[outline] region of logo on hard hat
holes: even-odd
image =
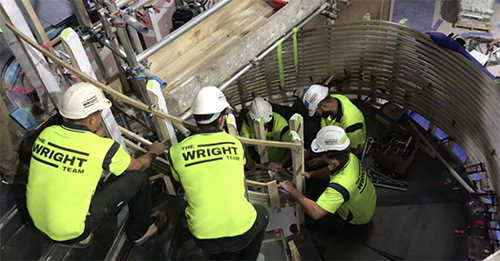
[[[88,99],[83,101],[82,103],[84,107],[85,108],[86,108],[90,107],[98,102],[98,100],[97,95],[96,95],[92,96],[92,97]]]
[[[315,99],[316,101],[317,95],[315,92],[311,97],[309,103],[314,103]]]
[[[339,143],[338,139],[325,139],[325,145],[335,145],[339,144]]]

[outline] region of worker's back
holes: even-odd
[[[62,126],[52,126],[44,130],[34,143],[27,189],[27,207],[36,227],[53,239],[60,241],[67,240],[77,237],[83,232],[90,203],[103,169],[108,169],[117,175],[121,174],[128,166],[130,162],[130,156],[120,149],[118,143],[110,139],[99,137],[83,126],[66,123]]]
[[[254,208],[245,197],[245,184],[244,169],[245,159],[244,150],[240,141],[221,130],[213,130],[200,133],[187,138],[170,149],[170,155],[173,177],[183,185],[188,203],[186,210],[186,215],[191,233],[199,239],[230,237],[240,235],[248,231],[254,223],[256,218],[256,212]]]

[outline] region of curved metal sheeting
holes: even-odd
[[[345,68],[351,75],[349,87],[344,87],[340,93],[377,97],[392,101],[420,114],[446,133],[453,137],[472,162],[486,162],[495,191],[500,191],[500,104],[500,89],[491,78],[460,54],[440,47],[433,43],[429,36],[417,30],[398,24],[381,21],[362,21],[358,22],[333,25],[298,32],[298,41],[299,71],[295,73],[292,41],[283,42],[283,59],[285,86],[281,91],[276,53],[269,55],[259,65],[248,72],[234,84],[224,91],[232,104],[244,104],[252,99],[251,93],[257,96],[267,96],[271,101],[283,103],[295,100],[291,95],[294,89],[307,86],[333,75],[342,78]],[[363,81],[360,76],[363,73],[370,76],[371,80]]]

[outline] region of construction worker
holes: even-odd
[[[366,140],[366,127],[364,117],[362,113],[346,96],[339,94],[329,94],[328,88],[320,85],[311,85],[304,93],[303,98],[303,102],[306,108],[308,109],[310,118],[315,115],[321,117],[321,128],[333,125],[343,128],[351,141],[350,149],[356,156],[360,157]]]
[[[229,106],[224,95],[217,87],[209,86],[201,89],[195,98],[192,107],[194,118],[199,128],[199,132],[185,139],[181,142],[171,147],[169,155],[173,177],[183,185],[188,205],[185,211],[189,229],[199,247],[212,255],[214,259],[247,260],[256,260],[259,254],[260,248],[268,221],[268,212],[263,206],[250,204],[245,197],[245,180],[244,171],[245,157],[242,143],[232,136],[223,131],[225,120],[225,111]]]
[[[368,177],[358,158],[349,151],[350,140],[343,129],[337,126],[328,126],[323,128],[319,131],[315,140],[313,140],[311,147],[312,152],[317,154],[328,166],[327,172],[322,169],[315,171],[302,173],[305,178],[316,178],[329,180],[328,184],[319,198],[315,201],[304,196],[294,187],[293,183],[288,181],[280,182],[284,189],[291,193],[291,194],[311,219],[317,220],[316,224],[322,227],[343,231],[350,230],[363,230],[372,218],[376,207],[376,194],[375,189]]]
[[[268,101],[261,97],[256,97],[251,103],[248,113],[245,116],[240,132],[241,137],[257,139],[257,136],[253,121],[257,119],[262,118],[264,124],[266,140],[275,141],[291,142],[291,137],[289,131],[289,126],[287,121],[280,115],[272,111],[272,106]],[[291,151],[283,148],[267,147],[267,150],[269,162],[269,169],[275,171],[279,168],[290,164],[291,158]],[[247,147],[246,160],[247,160],[246,167],[251,170],[255,170],[256,166],[256,162],[260,163],[260,157],[257,151],[257,146]]]
[[[6,104],[7,98],[4,89],[0,87],[0,95],[2,99],[0,101],[0,135],[1,133],[0,144],[1,149],[0,152],[0,173],[3,184],[19,184],[26,185],[27,177],[28,167],[20,158],[20,152],[24,152],[23,147],[24,138],[19,135],[9,114]]]
[[[150,216],[152,208],[151,185],[148,176],[143,172],[151,163],[155,157],[163,152],[165,147],[157,141],[151,145],[148,153],[137,158],[130,157],[116,141],[96,135],[101,124],[101,111],[112,106],[111,102],[105,98],[101,90],[89,83],[76,83],[64,93],[59,111],[68,121],[60,126],[51,126],[43,130],[34,143],[26,194],[28,211],[36,227],[53,240],[77,248],[87,247],[92,241],[94,230],[108,215],[118,210],[117,206],[128,203],[129,215],[126,226],[126,234],[133,244],[141,245],[154,234],[166,223],[166,213],[158,212]],[[116,181],[98,186],[101,175],[105,169],[118,176]]]

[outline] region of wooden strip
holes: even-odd
[[[305,195],[305,183],[304,178],[301,174],[305,171],[304,166],[304,153],[303,142],[304,138],[303,129],[303,117],[299,114],[291,117],[289,121],[289,126],[291,131],[295,131],[299,136],[302,140],[295,140],[293,144],[299,144],[302,146],[300,148],[292,150],[293,176],[293,182],[298,190]],[[301,229],[301,225],[305,222],[304,214],[299,204],[295,203],[295,209],[296,223],[298,231],[302,230]]]
[[[302,148],[302,145],[288,142],[281,142],[275,141],[261,140],[245,138],[241,137],[236,138],[245,144],[250,145],[258,145],[274,147],[283,148],[293,149],[294,148]]]
[[[258,119],[260,120],[254,120],[253,122],[257,137],[258,140],[264,141],[266,140],[264,124],[262,119]],[[268,158],[268,154],[266,146],[262,145],[258,145],[258,151],[260,158],[260,163],[262,164],[267,163],[269,162]]]
[[[177,85],[180,80],[190,76],[197,70],[204,67],[210,61],[224,53],[228,48],[254,28],[256,25],[265,20],[268,15],[272,13],[272,8],[266,3],[261,0],[254,0],[252,5],[231,17],[227,17],[226,22],[210,35],[195,45],[189,51],[178,57],[170,63],[162,67],[152,68],[158,70],[154,72],[165,80],[169,82],[169,89],[167,86],[167,91]],[[237,0],[244,5],[245,0]],[[168,53],[169,55],[178,53],[174,51]],[[154,59],[159,59],[158,54],[157,52]],[[227,16],[226,13],[217,14]],[[207,24],[204,21],[201,25]],[[169,49],[172,47],[169,43]]]
[[[269,197],[270,206],[274,214],[281,212],[280,199],[278,192],[277,184],[275,180],[272,180],[266,184]]]
[[[164,68],[167,68],[169,64],[183,55],[192,51],[195,46],[205,39],[209,38],[214,33],[227,24],[225,23],[235,20],[236,17],[249,6],[256,2],[253,0],[240,0],[236,1],[233,1],[214,14],[208,17],[202,22],[198,24],[188,31],[173,41],[150,57],[148,57],[148,60],[151,64],[151,70],[156,73]]]
[[[161,134],[163,138],[164,145],[168,148],[169,148],[173,145],[168,131],[164,120],[157,120],[157,123],[160,130]],[[149,91],[147,91],[151,104],[158,104],[158,98],[153,92]],[[158,105],[156,108],[152,108],[156,111],[161,111]]]
[[[51,53],[55,54],[55,51],[53,47],[50,43],[50,41],[47,36],[44,29],[41,24],[29,0],[22,0],[23,4],[25,7],[32,22],[41,38],[42,42],[47,48]]]
[[[482,31],[491,32],[492,30],[492,28],[491,27],[479,26],[471,25],[461,24],[457,22],[452,26],[455,28],[465,28],[473,31],[474,30],[478,30]]]
[[[164,182],[168,193],[172,195],[177,195],[177,194],[173,186],[173,184],[170,177],[169,176],[162,173],[160,173],[158,174],[153,176],[149,178],[150,180],[151,181],[152,181],[159,178],[163,179],[163,183]]]
[[[141,110],[151,113],[161,118],[169,120],[175,122],[184,126],[192,130],[196,130],[197,129],[196,125],[166,113],[160,111],[156,111],[151,109],[145,104],[137,101],[113,89],[106,85],[94,80],[87,75],[78,70],[62,61],[58,57],[44,49],[35,42],[30,39],[21,32],[9,22],[6,22],[5,25],[10,29],[19,37],[46,56],[52,59],[52,61],[67,69],[72,72],[83,80],[89,82],[93,84],[97,87],[116,98],[117,98],[126,103]]]

